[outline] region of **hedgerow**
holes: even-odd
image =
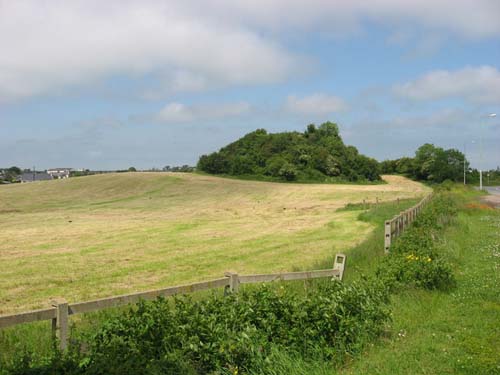
[[[440,236],[440,232],[449,221],[456,215],[457,205],[451,195],[445,192],[438,192],[427,207],[418,217],[414,224],[406,230],[391,247],[390,254],[381,263],[376,272],[378,277],[384,279],[388,286],[395,288],[405,285],[411,285],[427,289],[449,289],[456,283],[450,263],[440,254],[438,244]]]
[[[56,368],[58,374],[189,374],[260,372],[272,367],[272,355],[281,349],[302,356],[321,356],[331,361],[341,361],[347,355],[358,352],[367,341],[380,334],[389,317],[387,288],[377,281],[362,280],[351,284],[346,284],[333,280],[314,287],[304,296],[288,286],[276,287],[264,286],[224,297],[215,295],[205,299],[195,301],[188,297],[178,297],[173,302],[162,298],[152,302],[142,302],[122,315],[106,321],[98,331],[84,340],[89,345],[84,352],[74,349],[65,356],[55,355],[47,360],[44,366],[33,366],[27,358],[11,367],[9,374],[49,374]]]

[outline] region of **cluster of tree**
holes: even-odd
[[[437,147],[432,144],[423,144],[415,153],[415,158],[404,157],[394,160],[386,160],[380,163],[382,173],[392,174],[395,173],[404,175],[417,180],[429,181],[439,183],[446,180],[450,180],[458,182],[463,180],[463,172],[469,168],[469,163],[465,158],[464,154],[455,149],[445,149]]]
[[[341,139],[337,125],[329,121],[317,127],[313,124],[309,125],[305,132],[287,132],[271,134],[264,129],[260,129],[250,133],[216,152],[201,156],[197,166],[198,170],[213,174],[222,174],[240,176],[245,175],[249,176],[275,178],[290,181],[375,181],[380,179],[378,161],[360,154],[354,146],[346,146]]]
[[[162,170],[166,172],[191,172],[195,171],[196,168],[192,166],[187,165],[177,166],[170,166],[166,165]]]
[[[0,183],[10,183],[19,182],[19,176],[21,175],[22,171],[19,167],[13,166],[9,168],[0,168]]]

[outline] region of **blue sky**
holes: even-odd
[[[415,148],[427,142],[448,148],[467,148],[467,156],[475,167],[479,167],[479,143],[483,138],[483,167],[494,168],[500,164],[500,117],[490,118],[487,114],[500,112],[500,2],[495,0],[457,1],[411,1],[381,0],[364,2],[312,0],[239,1],[221,0],[191,1],[16,1],[0,0],[0,166],[16,165],[43,169],[58,166],[95,169],[146,168],[195,163],[199,155],[213,151],[256,128],[265,128],[270,131],[303,130],[308,123],[338,122],[345,142],[356,146],[361,152],[380,160],[414,154]]]

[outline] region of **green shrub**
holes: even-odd
[[[43,365],[35,365],[28,359],[19,362],[7,373],[14,374],[44,374],[57,367],[57,374],[204,374],[218,372],[232,373],[253,371],[262,372],[272,367],[272,353],[283,351],[299,357],[320,356],[331,361],[342,361],[346,354],[359,352],[366,341],[380,334],[389,317],[387,288],[377,281],[364,280],[348,285],[334,280],[319,284],[305,296],[288,287],[263,286],[223,298],[215,295],[195,302],[188,297],[180,297],[172,300],[160,299],[153,302],[142,302],[122,315],[107,320],[99,330],[86,338],[86,353],[75,351],[65,356],[56,354]]]

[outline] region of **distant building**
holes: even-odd
[[[22,183],[39,181],[52,180],[53,178],[51,175],[45,172],[23,172],[21,176],[20,175],[20,180]]]
[[[73,169],[69,168],[51,168],[53,169],[48,169],[47,172],[53,179],[60,179],[69,178],[71,170]]]

